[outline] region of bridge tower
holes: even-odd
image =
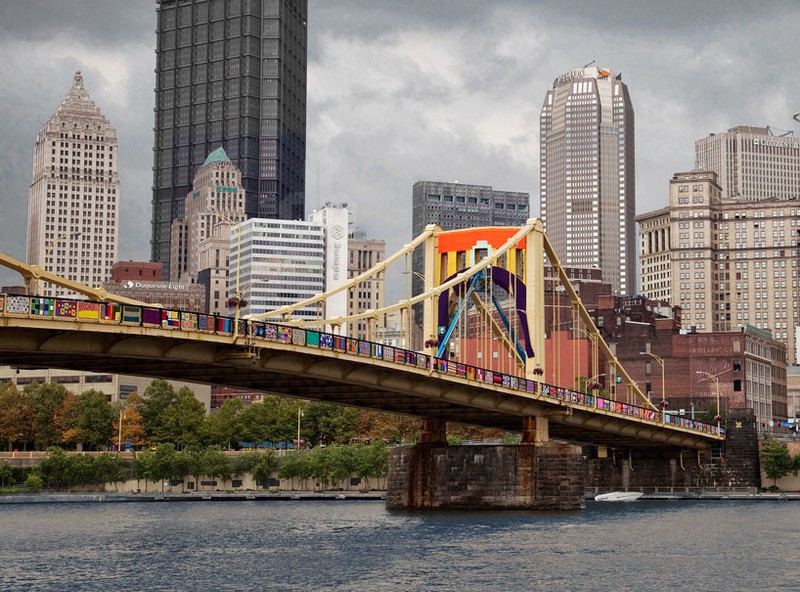
[[[529,380],[541,382],[546,369],[545,344],[544,235],[542,221],[533,220],[531,229],[516,242],[508,242],[519,234],[520,229],[513,227],[483,227],[445,231],[437,229],[424,241],[424,292],[435,294],[423,302],[423,331],[426,346],[440,356],[450,353],[448,343],[452,331],[465,315],[464,310],[467,304],[473,304],[474,317],[485,321],[484,330],[503,342],[507,355],[515,357],[520,375]],[[542,415],[524,417],[521,427],[523,444],[545,443],[549,438],[547,418]],[[422,441],[446,443],[446,430],[434,420],[427,420],[423,426]],[[470,275],[454,287],[436,295],[435,288],[481,265],[485,267],[476,275]],[[504,314],[501,300],[508,305]]]

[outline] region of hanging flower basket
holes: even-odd
[[[430,348],[437,347],[439,344],[438,340],[434,339],[430,339],[424,342],[425,349],[426,348]]]
[[[721,415],[717,415],[714,417],[714,421],[717,423],[720,423],[722,420],[723,419]]]
[[[248,305],[248,301],[245,299],[241,299],[236,296],[231,296],[226,300],[225,305],[229,309],[245,307]]]
[[[662,411],[666,409],[669,405],[668,401],[664,400],[663,400],[659,403],[659,407],[663,410]]]
[[[542,375],[544,374],[544,370],[541,368],[536,368],[533,370],[533,374],[536,375]]]

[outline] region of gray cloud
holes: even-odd
[[[542,1],[311,0],[309,23],[307,210],[331,200],[349,202],[357,223],[371,236],[386,238],[391,251],[410,239],[411,185],[420,179],[447,179],[530,193],[534,212],[538,211],[538,115],[543,95],[557,75],[593,60],[624,75],[636,109],[637,211],[642,212],[666,205],[668,180],[674,172],[692,169],[694,140],[740,123],[792,128],[791,113],[800,109],[800,89],[794,60],[799,50],[800,10],[793,1],[738,2]],[[0,161],[1,202],[4,212],[0,250],[24,258],[26,205],[33,143],[39,129],[65,95],[74,69],[83,70],[89,92],[117,129],[120,141],[122,190],[120,258],[149,258],[155,3],[151,1],[37,0],[0,4],[0,75],[5,80],[0,96],[0,114],[7,156]],[[19,280],[0,273],[5,283]]]

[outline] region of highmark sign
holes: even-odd
[[[178,291],[183,291],[187,289],[187,284],[164,282],[136,282],[129,280],[124,282],[121,287],[128,290],[133,289],[161,290]]]

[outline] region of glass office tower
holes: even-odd
[[[305,215],[305,138],[306,130],[307,0],[157,0],[156,90],[152,236],[152,259],[163,263],[165,276],[169,277],[171,220],[184,217],[184,203],[195,174],[209,153],[222,146],[242,174],[248,217],[302,219]]]

